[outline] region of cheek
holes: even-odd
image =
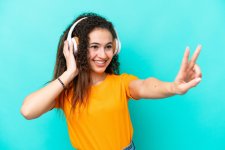
[[[108,58],[113,58],[114,54],[114,53],[115,52],[111,51],[107,53]]]
[[[109,57],[108,65],[109,64],[112,62],[113,56],[113,55]]]
[[[112,54],[110,58],[112,60],[114,55]]]
[[[89,51],[88,54],[88,58],[91,59],[94,57],[95,57],[96,54],[92,51]]]

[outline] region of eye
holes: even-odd
[[[108,50],[112,50],[112,45],[107,45],[106,48]]]
[[[98,49],[98,46],[97,45],[93,45],[89,47],[93,49]]]
[[[108,49],[112,48],[112,45],[108,45],[107,47]]]

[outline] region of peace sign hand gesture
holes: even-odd
[[[181,67],[175,80],[173,83],[174,92],[177,94],[184,94],[191,88],[197,86],[197,84],[201,81],[202,75],[200,68],[196,63],[196,61],[199,55],[201,49],[201,45],[199,45],[196,49],[191,60],[190,61],[188,60],[190,52],[189,47],[186,48],[183,59],[181,65]]]

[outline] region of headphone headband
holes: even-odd
[[[72,37],[72,33],[76,25],[84,19],[88,18],[87,17],[83,17],[85,18],[82,18],[75,22],[71,27],[68,33],[67,39],[69,43],[70,45],[71,43]]]
[[[71,44],[71,42],[73,42],[74,48],[74,53],[76,54],[78,50],[78,45],[76,41],[76,39],[75,41],[72,37],[72,33],[77,24],[83,20],[88,18],[89,17],[84,17],[80,19],[75,22],[71,27],[68,33],[67,39],[69,43],[69,47]],[[117,38],[115,39],[116,41],[116,49],[114,53],[114,55],[118,54],[120,51],[121,47],[121,43],[120,43],[118,35],[115,29],[116,28],[114,28]]]

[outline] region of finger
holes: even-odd
[[[202,74],[200,68],[196,63],[194,66],[195,78],[199,78],[198,77],[202,78]]]
[[[189,81],[197,78],[196,77],[196,76],[194,72],[191,74],[190,73],[189,80]]]
[[[71,54],[71,55],[75,56],[73,55],[75,54],[74,47],[75,38],[73,38],[72,41],[74,41],[74,42],[70,42],[72,43]],[[74,58],[75,58],[76,57],[74,57]]]
[[[192,57],[190,63],[189,61],[188,69],[192,69],[193,68],[200,53],[202,46],[200,45],[198,45]]]
[[[71,52],[72,51],[73,53],[74,45],[73,47],[74,43],[72,42],[72,38],[69,44],[69,51]]]
[[[64,41],[63,53],[66,58],[68,54],[68,41]]]
[[[186,68],[187,70],[188,64],[188,60],[190,51],[189,47],[186,47],[186,49],[183,57],[180,71],[183,72],[185,72]]]
[[[194,87],[198,85],[196,84],[199,84],[201,80],[201,78],[196,78],[192,80],[184,85],[184,89],[186,90],[190,90],[189,89]]]

